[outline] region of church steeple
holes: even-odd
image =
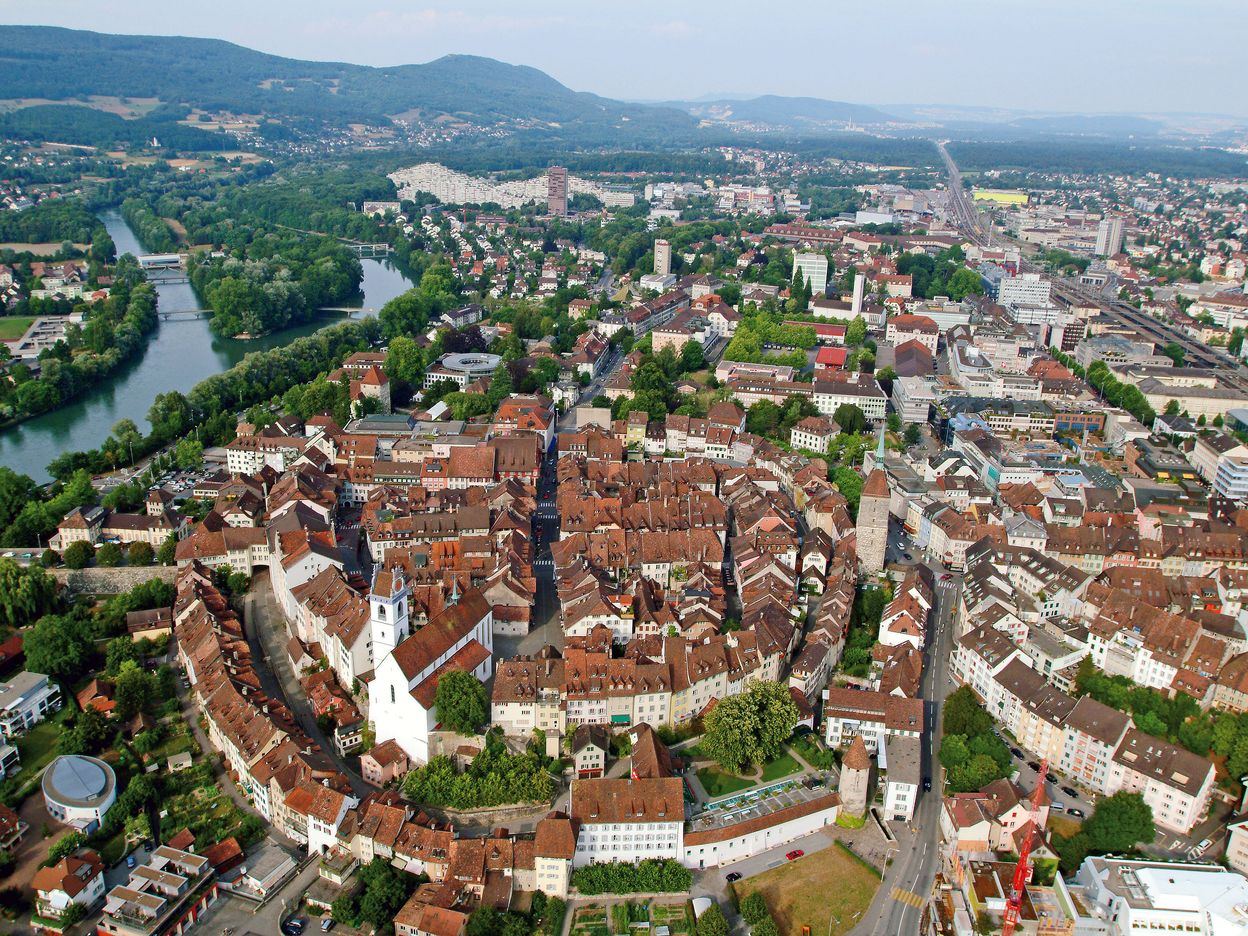
[[[885,459],[885,424],[881,422],[880,426],[877,446],[874,455],[874,459],[870,466],[873,468],[883,468]],[[866,466],[866,458],[864,454],[864,469]]]
[[[410,633],[408,610],[409,590],[400,569],[384,570],[379,567],[375,570],[369,597],[373,661],[378,663],[397,647]]]

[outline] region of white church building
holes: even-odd
[[[429,760],[429,735],[437,726],[435,703],[437,681],[442,673],[460,669],[485,682],[492,673],[493,614],[490,603],[476,589],[460,597],[457,588],[453,590],[446,608],[413,633],[409,623],[409,592],[400,572],[377,572],[369,598],[373,658],[378,661],[369,692],[369,707],[377,744],[394,739],[415,765]]]

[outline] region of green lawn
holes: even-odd
[[[837,848],[827,848],[817,854],[786,863],[733,885],[738,901],[753,891],[762,891],[771,914],[783,936],[799,936],[804,925],[820,936],[841,936],[852,929],[869,906],[880,883],[880,879],[853,857]]]
[[[21,766],[17,773],[6,781],[6,788],[10,783],[13,790],[19,790],[33,780],[37,774],[57,756],[56,743],[63,730],[63,722],[69,713],[69,709],[63,709],[51,718],[35,726],[15,740],[15,744],[21,754]]]
[[[787,751],[780,757],[764,766],[761,776],[762,782],[769,782],[799,772],[802,768],[798,761]]]
[[[708,796],[712,799],[747,789],[755,785],[756,780],[741,777],[723,772],[713,767],[707,767],[697,771],[697,776]]]
[[[34,317],[16,316],[0,316],[0,340],[14,340],[20,338],[26,331],[34,320]]]

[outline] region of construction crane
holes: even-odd
[[[1002,936],[1013,936],[1020,919],[1023,895],[1026,886],[1030,879],[1031,871],[1029,858],[1035,831],[1039,829],[1039,816],[1048,768],[1047,758],[1041,762],[1036,785],[1032,798],[1029,817],[1033,826],[1033,833],[1027,836],[1021,846],[1019,859],[1016,865],[1005,912]]]

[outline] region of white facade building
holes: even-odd
[[[828,271],[828,261],[825,255],[813,253],[799,253],[794,254],[794,263],[793,272],[795,276],[800,271],[802,277],[809,285],[812,293],[825,293],[827,289]]]

